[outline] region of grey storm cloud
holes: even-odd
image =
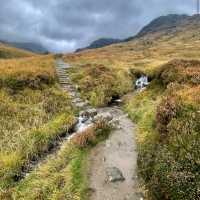
[[[1,0],[0,15],[0,40],[30,42],[38,42],[44,45],[49,50],[55,52],[69,52],[81,47],[88,45],[92,41],[102,37],[124,38],[135,35],[140,29],[154,18],[163,15],[174,13],[179,13],[192,14],[195,10],[195,0],[175,0],[171,1],[167,0],[150,0],[146,1],[138,0]]]

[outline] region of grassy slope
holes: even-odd
[[[0,71],[0,102],[1,100],[0,109],[1,112],[0,121],[0,184],[1,192],[4,191],[13,186],[20,175],[21,171],[24,166],[28,166],[30,159],[36,159],[50,147],[55,139],[59,137],[59,135],[70,128],[74,122],[74,114],[70,98],[60,90],[56,83],[56,77],[54,67],[54,59],[50,56],[39,56],[32,58],[1,60]]]
[[[22,169],[28,167],[31,159],[37,160],[43,153],[47,152],[62,133],[67,131],[74,123],[74,110],[71,104],[71,99],[61,91],[57,84],[57,79],[55,74],[54,61],[53,56],[35,56],[37,57],[0,60],[0,98],[1,102],[0,107],[1,114],[0,121],[0,199],[8,200],[19,199],[33,200],[38,199],[58,199],[80,199],[84,200],[88,199],[89,192],[87,186],[87,154],[91,147],[103,139],[108,135],[110,129],[105,123],[100,123],[75,138],[71,144],[67,143],[54,155],[52,155],[26,177],[22,180],[17,180],[20,178]]]
[[[156,199],[170,199],[174,200],[181,199],[185,200],[192,199],[198,199],[199,195],[200,179],[200,165],[199,161],[200,159],[199,152],[200,136],[199,138],[200,128],[199,124],[200,88],[199,86],[200,82],[200,62],[192,61],[177,60],[169,63],[161,67],[157,75],[157,81],[154,81],[147,90],[134,96],[126,105],[126,109],[130,116],[138,125],[138,133],[139,155],[138,161],[140,173],[145,180],[149,189],[150,196]]]
[[[199,49],[200,41],[199,30],[200,32],[200,24],[190,27],[191,26],[182,27],[175,32],[166,34],[165,32],[161,32],[147,35],[141,38],[130,41],[130,42],[113,45],[99,49],[86,51],[79,53],[66,55],[65,58],[67,62],[74,64],[94,63],[103,64],[106,66],[112,66],[119,69],[134,68],[138,69],[143,70],[150,73],[151,72],[162,64],[166,63],[171,60],[179,58],[190,59],[199,59],[200,55]]]
[[[168,62],[173,59],[200,59],[200,53],[199,49],[200,41],[200,37],[199,33],[200,29],[200,25],[197,20],[197,24],[181,26],[174,31],[149,34],[143,37],[125,43],[121,43],[98,49],[85,51],[78,53],[64,55],[65,61],[75,66],[72,76],[75,82],[79,85],[83,95],[93,104],[98,106],[106,104],[110,100],[111,96],[122,95],[132,89],[133,81],[136,74],[143,72],[153,77],[160,66]],[[115,80],[114,82],[111,77],[106,77],[106,75],[111,75]],[[102,77],[103,73],[105,81],[101,81]],[[92,70],[94,75],[90,75]],[[94,67],[97,71],[93,70]]]
[[[2,43],[0,43],[0,59],[4,59],[19,58],[26,57],[35,56],[35,54],[31,52],[20,49],[15,48]]]
[[[66,144],[65,148],[60,150],[57,155],[51,157],[37,169],[33,172],[26,178],[18,184],[16,186],[12,191],[7,193],[7,199],[25,199],[29,200],[42,199],[56,200],[63,199],[69,199],[71,200],[76,199],[80,199],[80,197],[83,197],[87,187],[87,181],[85,175],[85,167],[87,151],[78,148],[70,144]]]
[[[147,184],[150,190],[151,196],[157,199],[194,199],[199,195],[199,173],[198,169],[199,161],[198,147],[200,139],[197,133],[200,132],[198,122],[199,113],[198,109],[199,103],[199,69],[199,65],[196,61],[188,62],[185,60],[199,60],[200,56],[199,46],[200,44],[200,37],[199,32],[200,30],[199,19],[194,24],[190,23],[183,26],[179,26],[175,31],[154,33],[126,43],[122,43],[99,49],[86,51],[80,53],[64,55],[65,61],[72,64],[76,67],[72,73],[75,82],[78,84],[83,95],[91,101],[91,96],[106,97],[110,98],[110,93],[96,89],[96,81],[100,88],[109,88],[108,91],[113,91],[116,86],[108,79],[110,83],[107,87],[107,80],[105,77],[101,82],[101,74],[95,72],[102,68],[111,69],[113,76],[116,77],[117,72],[126,73],[119,79],[115,79],[117,83],[124,83],[125,77],[129,87],[122,92],[127,92],[130,88],[135,76],[144,72],[156,80],[147,91],[133,97],[127,104],[126,109],[132,119],[138,123],[139,163],[141,173]],[[175,61],[171,64],[163,65],[174,59],[185,59],[182,61]],[[104,76],[110,74],[109,70],[104,70]],[[161,138],[166,137],[164,144]],[[88,92],[94,94],[88,97]],[[108,102],[103,98],[103,104]],[[189,141],[187,146],[184,142]],[[96,68],[92,73],[89,72]],[[111,95],[115,94],[111,92]],[[171,112],[170,108],[173,108]]]
[[[52,56],[37,56],[29,58],[7,59],[0,59],[0,72],[1,70],[0,79],[0,87],[7,87],[11,89],[17,90],[18,88],[21,89],[24,87],[34,88],[38,88],[42,86],[42,84],[54,84],[56,80],[56,77],[54,65],[54,60]]]
[[[84,200],[88,200],[89,194],[88,182],[87,175],[87,159],[88,151],[92,150],[93,146],[107,137],[110,132],[110,127],[104,122],[98,122],[95,126],[90,128],[79,135],[75,136],[71,142],[66,142],[60,150],[54,155],[44,162],[34,171],[22,181],[17,184],[12,190],[4,194],[8,199],[33,200],[39,199],[50,200],[59,200],[63,199],[76,200],[80,199]]]
[[[103,65],[96,64],[94,65],[86,64],[72,69],[70,74],[73,81],[78,85],[82,95],[84,98],[88,99],[93,106],[102,106],[107,104],[112,98],[112,96],[121,96],[131,90],[132,86],[131,79],[129,76],[127,71],[121,70],[117,70],[114,68],[110,68]]]

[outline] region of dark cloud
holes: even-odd
[[[171,1],[167,0],[150,0],[146,1],[138,0],[19,0],[1,0],[0,15],[0,39],[12,41],[27,41],[40,42],[51,51],[71,51],[75,49],[86,45],[93,40],[103,37],[125,38],[133,35],[141,28],[152,19],[161,15],[172,13],[181,13],[192,14],[195,9],[195,0],[175,0]]]

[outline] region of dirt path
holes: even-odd
[[[91,152],[89,159],[89,179],[91,191],[92,191],[90,200],[143,200],[142,196],[138,189],[137,176],[137,157],[135,137],[135,129],[134,125],[128,117],[124,114],[120,108],[116,106],[114,106],[98,109],[98,113],[110,113],[113,117],[119,121],[119,127],[111,133],[110,137],[104,142],[96,146]],[[90,108],[89,104],[81,99],[80,96],[75,87],[70,80],[68,74],[68,70],[71,66],[65,63],[61,60],[58,60],[56,69],[59,79],[60,84],[63,90],[68,92],[73,99],[74,105],[79,108],[83,110]],[[114,179],[112,181],[108,179]]]
[[[104,142],[100,144],[95,148],[91,151],[90,159],[89,161],[91,166],[89,175],[90,179],[90,187],[92,191],[91,200],[139,200],[143,199],[141,194],[138,189],[137,178],[137,157],[135,137],[135,129],[134,125],[122,111],[117,107],[113,107],[111,108],[106,108],[102,109],[111,113],[117,118],[119,119],[119,124],[120,128],[113,131],[109,138]],[[119,169],[123,175],[125,179],[124,181],[110,182],[107,170],[113,167]]]

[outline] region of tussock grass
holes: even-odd
[[[108,136],[110,132],[111,128],[107,123],[108,122],[102,121],[101,120],[95,123],[95,124],[90,126],[85,130],[79,133],[72,139],[72,143],[79,148],[84,148],[88,146],[93,146],[97,144],[99,142],[103,140],[108,137]]]
[[[94,143],[85,143],[79,143],[79,137],[75,137],[71,142],[66,142],[60,150],[56,154],[51,156],[36,169],[32,172],[23,180],[15,185],[12,189],[2,192],[0,197],[8,200],[13,199],[28,199],[26,200],[45,199],[58,200],[63,199],[76,200],[78,199],[83,200],[87,200],[89,197],[88,179],[87,175],[88,171],[87,167],[87,157],[88,153],[92,148],[95,144],[104,138],[109,135],[110,127],[104,122],[98,122],[93,128],[92,131],[92,135],[87,132],[91,132],[90,128],[82,133],[82,138],[91,139],[95,134],[96,142]]]
[[[34,57],[17,59],[10,59],[6,60],[4,59],[0,60],[0,88],[4,87],[8,87],[11,89],[15,90],[24,88],[29,87],[34,89],[35,88],[39,88],[44,84],[51,84],[55,83],[56,78],[54,64],[54,60],[52,56],[38,56]]]
[[[68,130],[74,123],[74,119],[72,109],[70,105],[70,100],[60,92],[55,89],[51,88],[44,91],[23,91],[25,92],[11,97],[7,96],[7,98],[0,106],[2,112],[0,119],[1,126],[0,135],[1,139],[0,158],[1,162],[0,176],[1,182],[0,186],[5,187],[12,185],[17,176],[19,176],[23,166],[27,165],[29,160],[33,158],[36,159],[43,153],[48,150],[48,148],[59,135]],[[29,96],[22,96],[25,94]]]
[[[77,148],[71,144],[66,144],[65,147],[60,150],[57,155],[51,157],[14,188],[10,191],[7,192],[8,199],[25,199],[29,200],[42,199],[56,200],[65,199],[73,200],[82,199],[86,195],[87,183],[85,171],[87,152],[86,150],[81,150]],[[6,192],[1,196],[6,195]]]

